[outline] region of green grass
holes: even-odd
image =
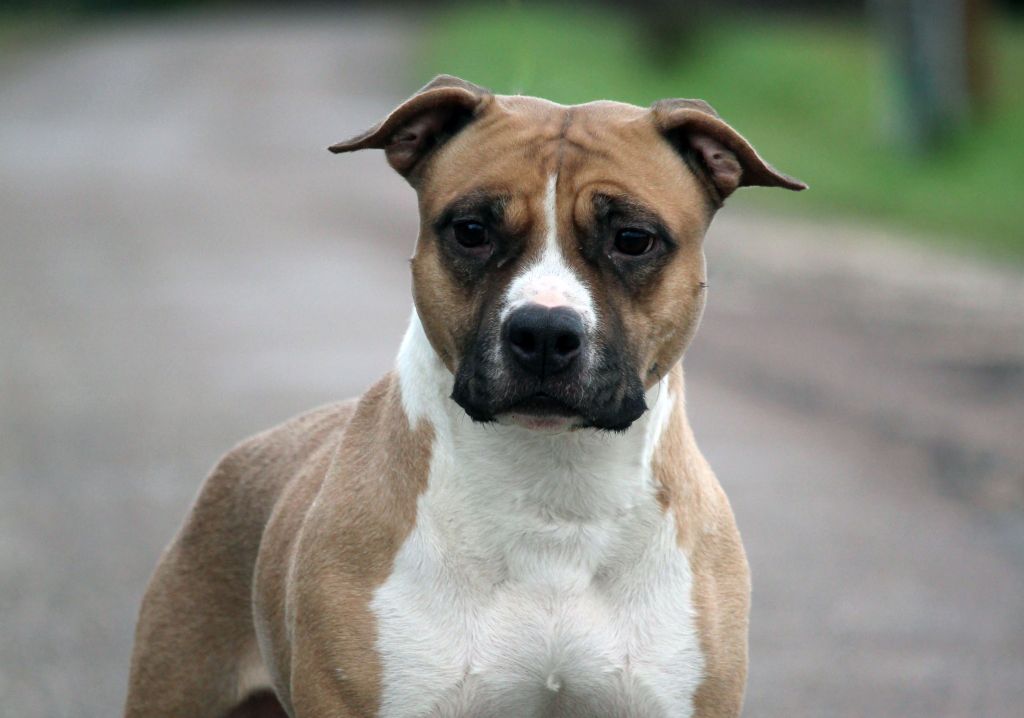
[[[429,30],[415,79],[442,72],[459,75],[501,92],[533,94],[569,104],[605,97],[644,105],[663,97],[699,97],[707,100],[777,167],[810,183],[811,191],[798,195],[765,189],[745,190],[729,202],[783,211],[836,215],[873,224],[896,223],[936,242],[1024,262],[1024,26],[997,24],[992,48],[996,73],[992,106],[986,118],[940,153],[929,156],[900,151],[884,142],[881,117],[884,110],[881,58],[866,28],[852,24],[766,20],[721,20],[701,28],[672,64],[658,66],[644,47],[643,36],[627,17],[591,7],[527,6],[517,3],[505,7],[463,6],[442,17]]]

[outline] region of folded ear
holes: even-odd
[[[705,183],[715,202],[719,205],[740,186],[759,186],[780,187],[798,191],[808,188],[805,183],[779,172],[761,158],[751,145],[737,132],[720,118],[713,108],[702,100],[668,99],[656,102],[651,108],[657,127],[676,148],[691,167]]]
[[[389,164],[398,172],[407,178],[427,154],[455,134],[470,121],[483,100],[490,95],[488,90],[453,76],[440,75],[395,109],[385,119],[369,130],[348,140],[337,143],[327,148],[334,153],[343,153],[367,148],[384,149]]]

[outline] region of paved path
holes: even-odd
[[[320,16],[303,20],[148,24],[80,33],[0,64],[0,657],[0,713],[21,718],[112,716],[122,701],[135,610],[148,574],[211,463],[234,441],[305,408],[358,392],[390,364],[409,308],[406,258],[416,231],[414,196],[375,153],[333,158],[322,147],[371,123],[413,86],[403,49],[411,27],[387,18]],[[765,219],[733,210],[718,221],[710,236],[711,305],[688,361],[690,413],[700,441],[732,498],[754,571],[753,657],[747,716],[1017,716],[1024,701],[1024,282],[1020,275],[888,247],[855,230]]]

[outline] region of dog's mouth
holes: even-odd
[[[643,389],[639,382],[619,382],[600,385],[585,392],[574,386],[534,386],[515,392],[515,386],[494,385],[468,372],[457,379],[451,398],[476,422],[495,422],[522,426],[530,429],[557,430],[588,428],[612,431],[624,431],[647,409]]]
[[[509,407],[508,412],[540,417],[569,417],[578,416],[579,412],[560,399],[542,392],[528,396]]]
[[[579,411],[560,399],[542,392],[538,392],[521,399],[510,406],[499,416],[503,423],[509,423],[533,430],[552,431],[564,430],[582,424],[584,420]]]

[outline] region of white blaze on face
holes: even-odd
[[[538,304],[549,308],[564,307],[573,309],[579,313],[588,332],[592,332],[597,324],[597,319],[592,298],[588,289],[566,262],[558,242],[557,210],[556,199],[557,172],[548,178],[544,202],[544,246],[540,257],[513,280],[506,291],[502,307],[501,321],[505,320],[514,310],[529,304]]]

